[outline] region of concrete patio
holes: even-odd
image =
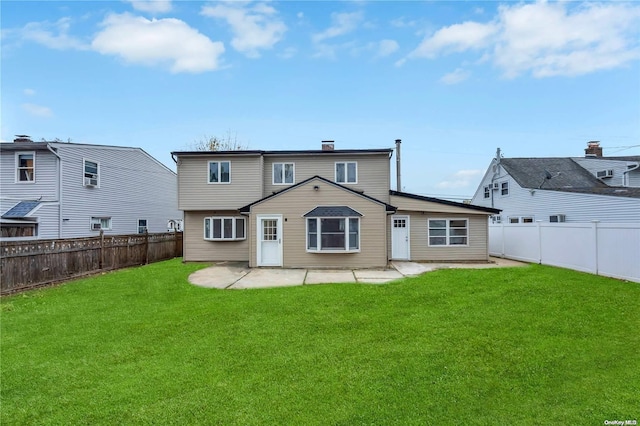
[[[506,259],[492,257],[490,262],[486,263],[419,263],[403,261],[393,261],[389,269],[356,269],[352,270],[344,269],[339,270],[266,268],[249,268],[246,262],[223,262],[196,272],[189,276],[189,280],[192,284],[203,287],[221,289],[248,289],[336,283],[349,283],[382,284],[406,277],[415,276],[438,269],[459,268],[477,269],[486,268],[526,266],[528,264]]]

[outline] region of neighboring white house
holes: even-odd
[[[584,158],[502,158],[499,148],[472,199],[472,204],[499,209],[501,213],[490,218],[493,223],[507,223],[511,224],[540,222],[584,222],[593,221],[623,223],[640,222],[640,156],[618,157],[602,157],[602,150],[597,142],[590,142]]]
[[[101,229],[106,234],[130,234],[148,232],[166,232],[170,225],[182,227],[182,213],[177,208],[177,177],[174,172],[139,148],[56,142],[32,142],[27,136],[19,136],[14,143],[0,143],[0,217],[2,240],[72,238],[98,235]]]

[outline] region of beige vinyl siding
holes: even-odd
[[[186,261],[248,261],[249,251],[249,239],[240,241],[210,241],[204,240],[204,218],[212,216],[242,216],[236,211],[210,211],[204,212],[200,211],[190,212],[184,212],[184,248],[183,259]],[[248,218],[244,217],[247,219],[247,225],[246,233],[248,233]]]
[[[487,216],[483,214],[467,214],[435,212],[421,212],[397,211],[397,215],[406,215],[410,217],[410,253],[412,261],[423,261],[427,262],[442,261],[488,261],[488,229]],[[428,246],[428,219],[439,219],[437,218],[452,219],[468,219],[468,246]]]
[[[250,266],[256,266],[257,238],[256,215],[275,214],[282,214],[283,224],[282,240],[283,244],[283,267],[300,268],[304,267],[323,268],[350,268],[383,267],[387,265],[387,257],[386,253],[387,241],[385,229],[387,217],[385,206],[316,179],[306,184],[253,206],[250,221],[251,233],[250,252]],[[310,253],[306,251],[306,221],[303,215],[320,205],[332,206],[343,205],[350,207],[363,215],[360,219],[360,253]],[[318,192],[313,189],[314,185],[319,187]]]
[[[257,154],[255,155],[221,156],[210,155],[180,156],[178,163],[178,201],[179,209],[186,211],[191,210],[235,210],[263,197],[262,185],[262,158]],[[231,184],[208,184],[208,165],[209,161],[231,161]]]
[[[387,203],[389,202],[390,175],[390,163],[388,153],[382,154],[351,155],[333,154],[295,155],[265,155],[263,180],[264,190],[263,196],[267,196],[275,192],[281,191],[292,185],[273,185],[273,163],[295,163],[295,177],[294,184],[298,183],[317,175],[331,181],[335,181],[335,162],[357,162],[357,184],[343,184],[351,189],[362,191],[367,195]]]
[[[398,210],[427,212],[450,213],[475,214],[481,214],[485,218],[491,213],[486,213],[479,211],[475,211],[462,206],[455,206],[433,202],[413,199],[406,197],[391,195],[390,204],[398,208]]]

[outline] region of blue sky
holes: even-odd
[[[172,168],[171,151],[185,149],[204,136],[231,136],[252,149],[319,149],[321,140],[335,140],[337,149],[394,147],[394,139],[402,138],[403,190],[420,194],[471,197],[498,146],[506,157],[582,156],[589,140],[600,140],[606,155],[640,155],[640,4],[633,2],[419,2],[346,1],[224,2],[168,1],[5,1],[1,2],[1,140],[10,142],[16,134],[27,134],[36,140],[57,138],[81,143],[138,146]]]

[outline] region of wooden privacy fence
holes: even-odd
[[[100,236],[85,238],[0,242],[0,293],[5,294],[102,271],[111,270],[150,263],[182,256],[183,251],[182,232],[106,236],[101,232]]]

